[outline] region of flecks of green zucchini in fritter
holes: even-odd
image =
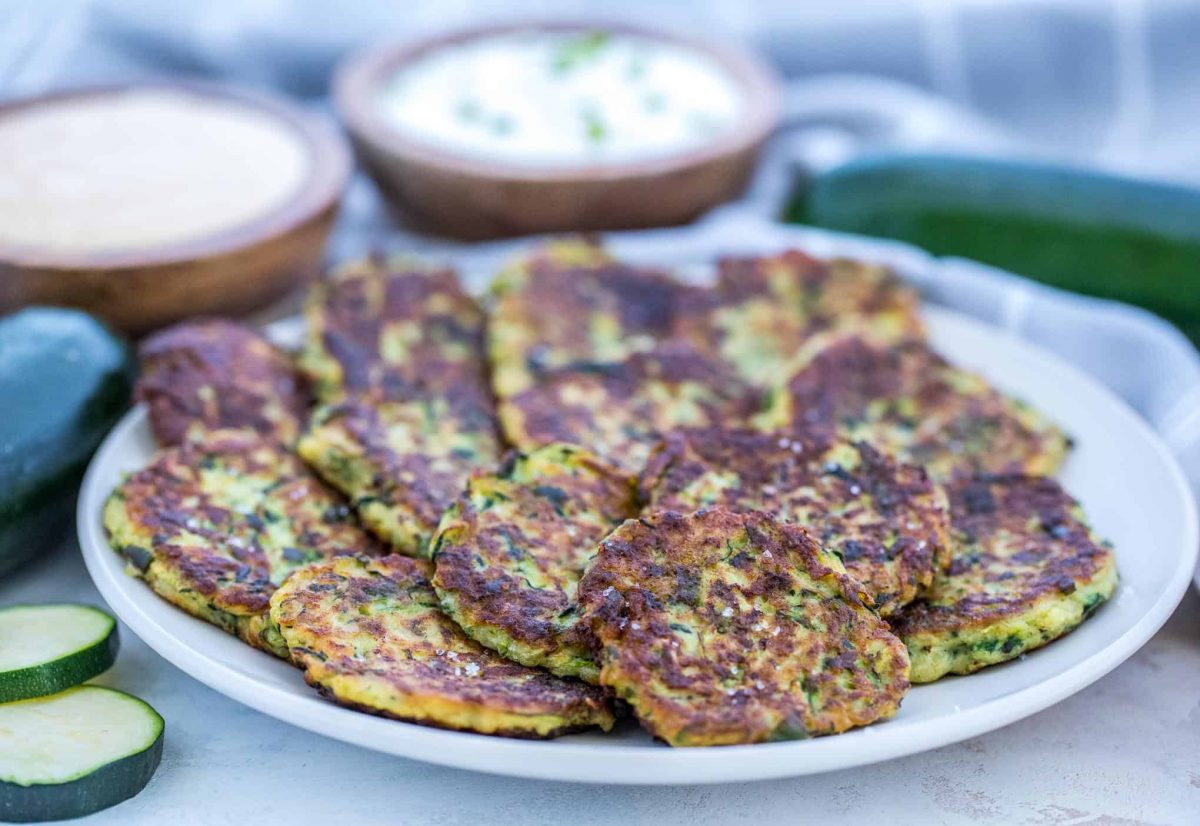
[[[393,555],[375,559],[345,557],[312,565],[294,574],[271,598],[270,618],[294,660],[305,672],[306,680],[336,702],[359,710],[432,726],[518,737],[549,737],[588,726],[613,727],[613,715],[608,696],[597,688],[507,661],[468,638],[441,610],[430,582],[431,566],[427,561]]]
[[[295,570],[313,561],[345,554],[380,553],[380,546],[355,523],[346,502],[312,475],[297,458],[279,444],[241,431],[216,431],[195,442],[160,451],[147,467],[130,475],[110,496],[102,517],[114,549],[126,557],[129,572],[144,579],[161,597],[255,645],[283,655],[279,648],[261,637],[268,600],[275,587]]]
[[[920,467],[898,463],[866,444],[846,442],[823,434],[760,433],[748,430],[710,429],[671,433],[653,455],[641,479],[647,513],[664,509],[686,512],[717,505],[736,510],[762,510],[803,526],[827,549],[840,558],[850,574],[863,584],[881,615],[889,615],[916,598],[949,563],[948,518],[945,496]]]
[[[869,331],[876,339],[889,342],[924,337],[916,293],[886,268],[843,259],[819,260],[793,249],[776,255],[756,258],[725,258],[718,263],[718,281],[711,290],[691,292],[676,315],[675,334],[728,361],[745,380],[763,387],[775,384],[798,350],[815,334],[831,329]]]
[[[983,476],[953,482],[949,487],[955,556],[948,572],[936,578],[928,597],[906,608],[893,622],[911,651],[913,682],[930,682],[950,673],[964,674],[1020,656],[1071,631],[1112,595],[1118,581],[1112,549],[1092,534],[1077,503],[1052,479],[1023,476]]]
[[[739,513],[715,507],[687,515],[666,511],[628,521],[606,538],[580,584],[580,603],[597,641],[601,682],[630,704],[645,727],[657,737],[677,746],[726,745],[837,733],[893,715],[909,685],[906,648],[868,605],[869,599],[859,583],[846,575],[839,561],[798,526],[778,523],[765,513]]]
[[[736,426],[746,424],[761,406],[761,395],[743,382],[728,368],[703,356],[686,344],[671,342],[644,353],[638,353],[619,363],[570,368],[543,377],[538,385],[500,403],[499,418],[506,437],[519,449],[527,451],[556,441],[584,445],[605,460],[633,474],[640,471],[654,446],[664,433],[683,427]]]
[[[542,666],[557,674],[596,682],[597,672],[586,628],[580,624],[576,596],[577,583],[600,540],[622,521],[636,513],[635,479],[618,473],[581,448],[556,443],[510,459],[499,473],[472,477],[465,492],[443,518],[433,545],[434,583],[444,609],[474,639],[511,659],[530,666]]]
[[[806,343],[798,369],[774,395],[770,411],[761,418],[765,426],[808,430],[825,429],[850,439],[869,442],[905,461],[925,467],[936,480],[945,480],[977,472],[1051,474],[1060,467],[1070,446],[1068,438],[1052,423],[1031,408],[1000,393],[978,375],[953,366],[924,343],[913,341],[890,345],[858,336],[833,336]]]
[[[399,260],[368,259],[340,269],[313,291],[308,304],[309,334],[302,361],[326,404],[317,410],[297,450],[327,481],[349,496],[364,525],[401,553],[423,556],[438,520],[473,470],[494,468],[500,452],[483,351],[483,314],[463,291],[453,273]]]
[[[499,449],[490,412],[490,401],[474,399],[462,394],[419,401],[374,403],[358,398],[318,409],[298,446],[300,454],[327,482],[348,495],[364,525],[400,553],[427,556],[429,541],[444,510],[455,500],[473,471],[498,464]]]
[[[488,321],[488,350],[496,396],[502,401],[538,385],[547,376],[594,365],[621,363],[634,354],[650,350],[670,335],[676,307],[684,294],[694,290],[659,270],[636,267],[616,261],[599,246],[587,240],[569,239],[544,244],[501,271],[493,285],[494,298]]]
[[[474,300],[463,291],[453,271],[429,266],[410,259],[374,257],[346,264],[313,287],[306,305],[307,337],[298,363],[313,383],[320,401],[330,403],[362,394],[394,402],[438,396],[457,386],[486,387],[483,362],[483,313]]]
[[[248,327],[225,319],[181,323],[150,336],[138,347],[141,372],[135,391],[137,400],[147,405],[150,426],[161,446],[175,445],[220,429],[244,429],[291,446],[297,440],[308,412],[309,394],[290,357]]]

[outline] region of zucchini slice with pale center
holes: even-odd
[[[54,695],[0,705],[0,821],[25,822],[76,818],[114,805],[142,791],[161,760],[164,723],[160,715],[140,699],[109,688],[88,685],[75,687]]]
[[[0,609],[0,704],[57,693],[99,675],[113,665],[119,646],[116,622],[109,614],[89,606],[69,604],[54,605],[21,605]]]

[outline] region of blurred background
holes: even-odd
[[[580,0],[449,0],[399,3],[380,0],[210,0],[169,4],[156,0],[6,0],[0,16],[0,100],[34,95],[56,87],[151,76],[200,76],[271,88],[316,107],[326,108],[333,66],[349,51],[376,40],[419,36],[468,24],[530,18],[606,18],[647,23],[748,46],[765,56],[787,80],[786,129],[777,138],[750,197],[776,212],[794,184],[794,169],[820,170],[872,147],[948,148],[1008,156],[1041,158],[1175,182],[1200,181],[1195,132],[1200,115],[1200,3],[1180,0],[865,0],[851,3],[778,0],[611,0],[602,4]],[[392,227],[380,215],[371,187],[360,177],[349,193],[331,252],[348,254]]]
[[[0,26],[0,96],[28,96],[56,85],[179,73],[225,78],[274,87],[316,102],[327,93],[332,65],[351,48],[384,37],[422,34],[469,23],[535,16],[604,16],[649,22],[743,42],[760,50],[793,82],[846,74],[888,81],[843,102],[854,108],[890,114],[907,93],[929,97],[925,124],[904,123],[909,138],[994,146],[999,135],[1017,151],[1087,162],[1144,175],[1200,180],[1194,132],[1200,113],[1200,4],[1183,0],[859,0],[853,3],[776,0],[688,0],[684,2],[537,0],[448,0],[398,3],[381,0],[208,0],[191,3],[164,3],[159,0],[6,0]],[[876,137],[886,137],[885,122],[875,122]]]
[[[354,50],[382,40],[414,39],[466,25],[549,18],[638,22],[748,48],[766,58],[784,79],[783,126],[772,139],[740,206],[763,216],[908,241],[937,254],[974,258],[1057,286],[1143,305],[1180,326],[1195,341],[1200,341],[1200,291],[1190,273],[1200,271],[1200,241],[1191,216],[1200,215],[1200,195],[1188,194],[1188,206],[1143,227],[1142,218],[1153,210],[1138,206],[1098,217],[1087,213],[1092,193],[1085,185],[1060,210],[1054,193],[1063,187],[1056,179],[1015,178],[1020,221],[1044,206],[1033,227],[1023,223],[996,232],[998,192],[1010,179],[988,173],[976,186],[990,206],[974,230],[982,239],[956,229],[950,239],[864,219],[854,223],[806,211],[796,196],[816,175],[875,150],[911,150],[1030,160],[1188,186],[1200,182],[1196,135],[1200,113],[1200,2],[1185,0],[870,0],[796,3],[789,0],[610,0],[602,4],[580,0],[449,0],[401,3],[378,0],[211,0],[176,4],[153,0],[6,0],[0,13],[0,101],[36,95],[59,87],[157,77],[198,77],[267,89],[334,119],[329,94],[335,65]],[[334,261],[379,245],[426,247],[442,244],[382,207],[375,185],[360,171],[348,190],[326,253]],[[1112,251],[1098,248],[1113,225],[1136,224]],[[1121,206],[1124,189],[1107,191],[1107,202]],[[1091,249],[1092,260],[1076,260],[1077,251]],[[1094,279],[1097,268],[1116,274]]]

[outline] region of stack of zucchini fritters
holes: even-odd
[[[892,716],[910,685],[1012,659],[1073,629],[1113,593],[1117,577],[1111,549],[1092,535],[1075,502],[1051,479],[1070,447],[1064,435],[1039,414],[948,362],[926,344],[915,295],[886,270],[847,261],[820,261],[794,251],[767,258],[722,260],[714,286],[689,286],[660,271],[623,265],[594,242],[570,239],[539,246],[498,275],[483,309],[462,290],[453,272],[403,260],[368,259],[338,270],[314,289],[307,308],[307,340],[296,361],[248,329],[224,320],[190,322],[146,341],[139,394],[163,449],[113,493],[103,517],[114,546],[161,597],[302,668],[308,681],[335,702],[400,719],[491,734],[541,738],[594,725],[608,730],[627,705],[650,734],[672,745],[740,744],[836,733]]]

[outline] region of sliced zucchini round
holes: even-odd
[[[107,808],[138,794],[150,780],[161,759],[164,723],[162,717],[143,701],[122,692],[103,687],[87,685],[71,688],[59,694],[0,705],[0,821],[28,822],[76,818]]]
[[[52,605],[20,605],[0,609],[0,703],[50,695],[79,684],[100,674],[113,665],[119,646],[117,626],[112,616],[94,607],[71,604]]]

